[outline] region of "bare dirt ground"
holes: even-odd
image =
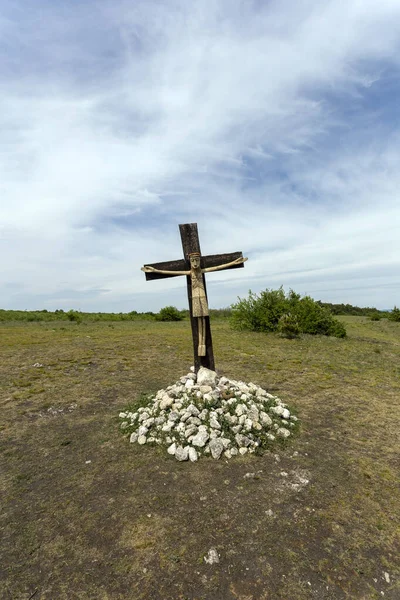
[[[0,598],[6,600],[142,600],[276,600],[400,599],[400,494],[399,490],[400,370],[400,325],[386,321],[372,322],[362,318],[347,318],[348,338],[344,340],[308,336],[292,341],[269,335],[232,332],[223,320],[213,323],[214,347],[218,372],[229,377],[257,383],[295,407],[301,420],[300,433],[286,448],[262,455],[225,460],[202,459],[197,463],[179,463],[159,449],[133,445],[120,433],[117,414],[141,395],[173,384],[192,365],[189,323],[134,322],[77,324],[54,323],[0,324],[0,505]],[[204,559],[211,547],[218,551],[220,563],[207,564]]]

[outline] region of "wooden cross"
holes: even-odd
[[[195,373],[202,366],[215,370],[210,323],[208,313],[206,286],[204,274],[206,272],[237,268],[241,268],[247,259],[243,257],[241,252],[215,255],[201,256],[198,232],[196,223],[179,225],[184,256],[184,260],[179,260],[156,263],[142,267],[147,280],[159,279],[181,275],[187,275],[187,286],[192,332],[194,351]]]

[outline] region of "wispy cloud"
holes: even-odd
[[[84,1],[77,4],[39,0],[31,6],[5,0],[0,11],[0,43],[4,59],[0,67],[0,247],[5,258],[0,267],[0,298],[4,307],[66,308],[78,301],[80,309],[145,310],[173,303],[185,306],[184,286],[177,278],[146,285],[140,265],[181,255],[177,223],[198,221],[203,253],[242,251],[250,258],[244,270],[210,275],[209,290],[211,306],[225,306],[248,291],[284,285],[326,300],[390,306],[399,301],[400,211],[397,199],[400,127],[396,99],[399,93],[400,5],[396,0],[270,2],[210,1]]]

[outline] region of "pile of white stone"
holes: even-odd
[[[238,454],[254,453],[259,447],[267,446],[279,438],[284,439],[291,435],[297,419],[279,398],[268,393],[263,389],[253,383],[230,380],[225,377],[218,377],[216,372],[201,367],[197,375],[193,371],[180,378],[178,382],[148,398],[148,405],[140,408],[135,412],[121,412],[118,416],[122,419],[121,428],[130,433],[130,441],[142,445],[147,443],[165,445],[168,453],[174,456],[179,461],[189,460],[194,462],[202,455],[211,455],[215,460],[222,456],[229,458]]]

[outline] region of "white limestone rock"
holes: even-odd
[[[243,405],[244,404],[238,404],[235,410],[236,415],[239,417],[240,417],[244,414],[245,408]]]
[[[208,393],[213,391],[213,388],[209,385],[201,385],[200,388],[200,392],[203,394]]]
[[[235,440],[238,446],[239,447],[244,446],[246,447],[250,445],[251,441],[249,437],[239,434],[238,433],[235,437]]]
[[[173,398],[172,398],[168,396],[164,396],[160,403],[160,409],[165,409],[171,406],[172,406],[173,402]]]
[[[276,406],[272,406],[269,411],[279,416],[282,416],[284,412],[285,409],[280,405]]]
[[[211,388],[214,388],[216,384],[217,380],[217,374],[216,372],[211,370],[204,367],[200,367],[200,368],[197,375],[197,384],[200,386],[205,386],[203,385],[211,386]]]
[[[186,438],[189,438],[191,436],[196,434],[198,430],[198,429],[195,425],[191,425],[186,429],[184,434]]]
[[[289,430],[285,428],[279,428],[277,431],[277,435],[285,439],[289,437],[291,435]]]
[[[175,455],[176,449],[176,444],[175,442],[171,444],[167,449],[168,454],[173,455]]]
[[[244,427],[245,431],[250,432],[253,426],[252,420],[248,418],[249,419],[246,419],[244,423]]]
[[[211,441],[210,439],[209,447],[213,458],[215,459],[219,459],[224,449],[224,445],[220,439],[212,439]]]
[[[254,422],[258,422],[259,420],[259,411],[255,405],[251,405],[250,410],[249,409],[247,417],[250,419]]]
[[[207,431],[201,430],[199,428],[199,431],[196,436],[192,439],[192,445],[198,447],[204,447],[210,436],[209,435]]]
[[[187,406],[186,411],[191,416],[198,417],[200,413],[199,409],[193,404],[192,403]]]
[[[210,420],[210,427],[212,427],[214,429],[221,429],[221,426],[217,419],[215,417],[211,417]]]
[[[212,565],[213,564],[217,564],[220,562],[219,557],[219,555],[216,549],[217,548],[211,547],[206,556],[204,556],[204,561],[208,564]]]
[[[148,412],[142,412],[139,417],[138,420],[139,424],[140,423],[145,420],[149,418],[150,414],[149,416]]]
[[[190,461],[192,462],[196,462],[198,459],[198,454],[195,448],[191,447],[189,447],[188,456]]]
[[[175,422],[180,420],[180,416],[178,412],[175,411],[171,411],[168,417],[169,422],[170,421]]]
[[[176,449],[175,454],[175,458],[179,461],[184,461],[188,460],[189,454],[189,446],[181,447],[183,446],[178,446]]]
[[[260,420],[261,424],[265,426],[269,426],[272,425],[272,420],[270,416],[266,413],[263,411],[261,412],[260,413]]]

